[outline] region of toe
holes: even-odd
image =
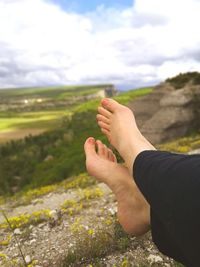
[[[97,121],[101,121],[107,124],[110,124],[110,120],[106,117],[100,114],[97,114],[96,119],[97,117]]]
[[[92,137],[90,137],[85,141],[84,148],[86,156],[86,158],[92,156],[96,155],[95,144],[95,139]]]
[[[103,157],[105,153],[104,148],[104,147],[103,143],[99,140],[96,141],[97,147],[97,152],[99,156]]]
[[[98,126],[99,124],[100,128],[105,129],[109,131],[110,129],[110,125],[107,124],[101,121],[98,121]]]
[[[108,157],[111,161],[116,162],[117,162],[116,156],[115,155],[111,149],[108,149]]]
[[[114,162],[114,159],[112,155],[113,154],[111,150],[104,144],[99,140],[96,141],[97,149],[97,153],[99,156]]]
[[[101,127],[101,132],[106,135],[106,136],[108,139],[110,143],[111,139],[110,131],[106,129],[102,128]]]
[[[107,159],[109,159],[109,151],[106,145],[104,143],[104,157]]]
[[[102,107],[98,107],[98,110],[99,114],[100,114],[105,117],[109,119],[111,117],[112,113],[107,110],[106,109]]]
[[[109,111],[113,112],[117,110],[123,106],[121,105],[116,101],[112,99],[108,98],[103,98],[105,99],[102,99],[101,103],[102,107]]]

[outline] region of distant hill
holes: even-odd
[[[90,94],[94,92],[96,92],[102,89],[108,88],[112,88],[115,87],[111,84],[97,84],[95,85],[79,85],[59,86],[40,87],[36,87],[16,88],[0,89],[0,97],[6,98],[19,97],[35,97],[37,96],[49,98],[54,98],[58,99],[62,98],[66,98],[74,94],[85,95]]]
[[[0,143],[13,139],[19,139],[29,135],[37,135],[55,128],[59,127],[61,121],[64,116],[67,116],[73,113],[73,109],[85,102],[94,99],[102,97],[113,97],[117,92],[114,86],[110,84],[101,84],[99,85],[66,86],[54,87],[28,88],[6,89],[0,90]]]
[[[193,85],[200,85],[200,73],[198,72],[189,72],[185,73],[181,73],[176,76],[175,76],[171,78],[166,79],[166,82],[171,84],[174,88],[178,89],[182,88],[189,83]]]
[[[97,85],[91,85],[69,86],[42,87],[34,88],[25,88],[3,89],[0,90],[0,111],[3,110],[25,111],[51,109],[55,109],[55,100],[56,102],[56,108],[61,107],[72,104],[75,102],[79,101],[79,102],[98,97],[99,96],[108,96],[113,97],[116,93],[116,88],[111,84],[101,84]]]

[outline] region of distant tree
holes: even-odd
[[[186,84],[190,83],[195,85],[200,84],[200,73],[198,72],[189,72],[185,73],[181,73],[175,77],[169,78],[165,81],[168,82],[177,89],[183,88]]]

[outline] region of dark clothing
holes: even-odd
[[[191,267],[200,267],[200,155],[184,155],[160,151],[142,151],[136,158],[133,168],[133,173],[135,181],[151,207],[151,226],[153,241],[161,252],[166,255],[171,257],[185,265]]]

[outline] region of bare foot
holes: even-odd
[[[134,115],[131,110],[127,107],[120,104],[112,99],[106,98],[102,100],[101,105],[98,109],[99,114],[97,114],[97,120],[102,132],[106,135],[109,141],[118,151],[125,161],[130,173],[132,174],[133,163],[137,155],[141,152],[145,150],[156,150],[145,138],[141,133],[137,127]]]
[[[148,204],[139,190],[136,185],[133,179],[130,175],[127,168],[117,163],[115,156],[112,151],[113,150],[108,149],[99,139],[96,143],[94,138],[91,137],[86,140],[84,147],[86,156],[86,164],[87,170],[89,174],[96,177],[100,181],[105,183],[109,186],[116,196],[118,204],[118,218],[120,223],[125,231],[136,236],[141,235],[145,233],[149,230],[150,220],[150,209]]]

